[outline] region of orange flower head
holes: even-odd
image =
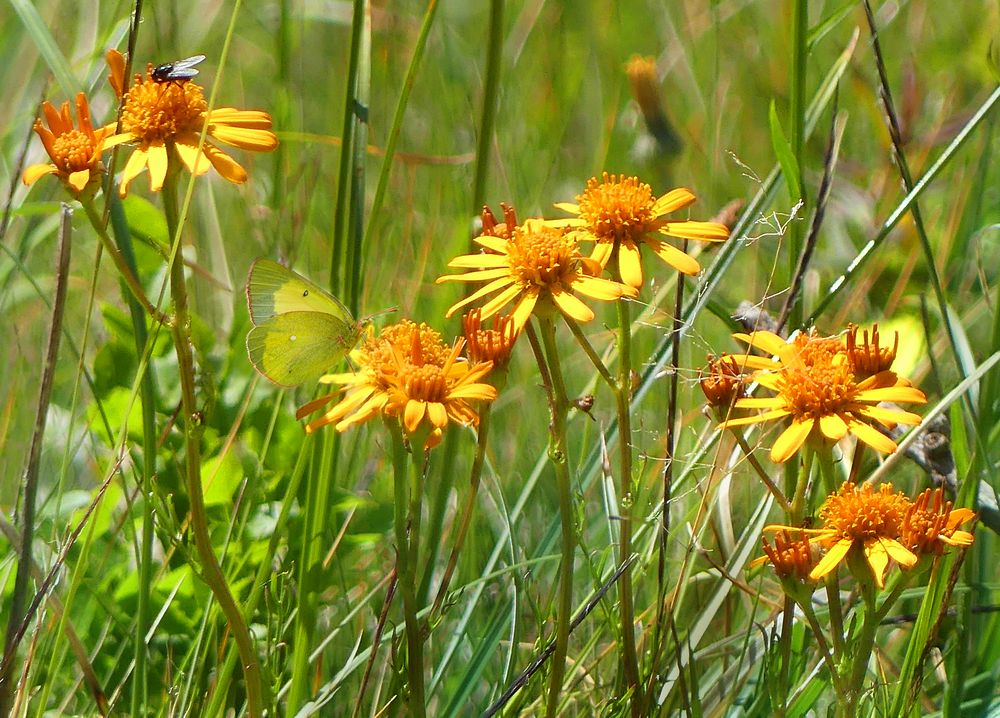
[[[491,370],[491,362],[470,363],[458,360],[464,342],[458,340],[450,348],[441,341],[440,334],[426,325],[405,320],[387,327],[376,337],[369,334],[360,349],[351,356],[359,366],[354,373],[322,376],[320,382],[343,385],[344,398],[321,416],[307,424],[306,431],[310,432],[332,423],[339,432],[380,415],[401,419],[403,427],[411,437],[420,436],[429,449],[439,443],[449,419],[465,425],[477,425],[478,415],[468,402],[475,400],[491,401],[497,395],[494,387],[478,382]],[[297,411],[298,418],[311,414],[335,399],[337,395],[333,394],[310,402]]]
[[[703,370],[700,385],[710,405],[725,411],[734,405],[735,401],[746,396],[746,391],[744,383],[743,372],[736,358],[731,355],[716,358],[709,355],[709,365]]]
[[[890,484],[882,484],[876,492],[870,484],[859,486],[846,481],[840,489],[827,497],[817,513],[825,525],[819,530],[807,530],[817,537],[817,541],[829,550],[810,574],[811,579],[819,579],[829,573],[853,550],[862,551],[879,588],[884,588],[884,579],[891,558],[905,567],[912,566],[918,558],[899,541],[903,523],[911,504],[908,498],[900,492],[895,492]]]
[[[277,138],[271,130],[271,118],[267,113],[224,107],[209,111],[201,86],[189,80],[155,81],[152,76],[153,66],[149,63],[145,75],[135,75],[133,83],[123,97],[120,132],[106,140],[106,148],[128,142],[136,145],[123,170],[119,191],[123,197],[127,194],[129,183],[148,167],[152,192],[161,190],[172,157],[177,158],[193,175],[202,175],[213,167],[227,180],[241,185],[249,179],[246,170],[221,149],[209,141],[201,142],[202,133],[220,142],[249,151],[271,151],[277,147]],[[119,93],[124,87],[124,62],[116,51],[108,51],[112,85]],[[114,131],[116,124],[105,128]]]
[[[661,235],[706,241],[722,241],[729,237],[729,229],[721,223],[665,219],[666,215],[690,205],[696,198],[690,190],[682,188],[672,190],[659,198],[655,197],[650,186],[635,177],[611,175],[605,172],[601,180],[590,178],[583,193],[577,196],[577,203],[557,203],[557,207],[577,216],[564,220],[550,220],[548,224],[576,229],[582,238],[596,243],[591,257],[605,268],[613,256],[617,256],[617,269],[623,283],[634,288],[642,287],[643,280],[639,246],[645,245],[664,262],[685,274],[694,275],[700,271],[700,265],[695,259],[657,236]]]
[[[513,207],[505,203],[501,203],[501,207],[503,218],[502,222],[499,221],[489,206],[484,206],[481,213],[482,231],[482,236],[496,237],[509,240],[517,223],[516,212]]]
[[[110,133],[104,128],[93,130],[88,102],[84,93],[78,93],[75,103],[79,128],[73,124],[69,102],[64,102],[59,111],[48,101],[42,103],[42,111],[48,127],[40,120],[36,120],[33,128],[41,140],[51,160],[50,164],[37,164],[27,167],[22,176],[23,183],[30,185],[45,175],[56,174],[72,193],[79,195],[103,170],[100,159],[106,140]]]
[[[849,323],[846,338],[846,350],[853,373],[862,379],[890,369],[897,353],[899,341],[898,332],[894,332],[894,339],[892,347],[882,346],[879,341],[878,323],[872,325],[871,336],[868,330],[864,330],[861,341],[858,341],[859,326]]]
[[[736,333],[736,338],[777,357],[773,359],[751,356],[744,356],[745,365],[759,369],[752,379],[776,394],[772,397],[738,399],[736,408],[765,409],[761,415],[733,418],[720,424],[720,428],[791,418],[791,423],[781,434],[772,448],[771,459],[779,463],[787,460],[810,438],[835,442],[850,434],[881,452],[892,453],[897,449],[894,441],[873,425],[878,424],[891,429],[898,423],[915,425],[922,421],[917,414],[881,406],[880,402],[921,403],[926,401],[924,394],[890,371],[881,371],[860,381],[855,377],[849,357],[840,339],[819,336],[814,333],[802,333],[789,343],[772,332],[758,331],[750,335]]]
[[[462,274],[441,276],[436,281],[488,282],[484,287],[449,308],[447,316],[488,295],[498,293],[481,308],[481,319],[488,319],[512,301],[516,302],[512,314],[516,331],[520,332],[533,312],[550,312],[557,309],[573,320],[584,322],[594,318],[594,312],[576,296],[577,292],[598,300],[614,301],[624,297],[637,297],[636,289],[596,276],[602,268],[581,254],[575,237],[564,228],[551,226],[541,219],[528,219],[510,232],[510,238],[484,234],[474,240],[488,252],[457,257],[448,266],[473,270]]]
[[[766,538],[762,536],[762,546],[765,556],[759,557],[751,562],[751,567],[770,562],[773,566],[776,573],[783,578],[792,578],[802,582],[811,582],[815,580],[810,575],[817,562],[818,552],[818,546],[810,542],[808,534],[803,533],[797,538],[793,538],[793,531],[783,530],[775,534],[773,548]]]
[[[959,525],[975,518],[975,513],[968,508],[952,509],[952,502],[944,500],[943,488],[925,490],[913,503],[904,519],[901,542],[916,554],[927,555],[941,555],[946,546],[965,547],[972,545],[974,537],[972,533],[957,529]]]
[[[463,317],[464,334],[467,344],[467,354],[471,362],[492,361],[495,370],[505,367],[509,361],[515,344],[519,335],[516,331],[513,318],[508,315],[493,315],[492,327],[483,327],[480,308],[475,308]]]

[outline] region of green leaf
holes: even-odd
[[[779,164],[788,189],[790,201],[794,203],[798,202],[802,196],[799,180],[799,165],[780,123],[773,99],[769,108],[769,119],[772,147]]]
[[[169,239],[166,221],[161,211],[149,201],[133,193],[122,201],[130,231],[138,239],[157,248],[161,253],[165,251],[169,245]]]
[[[201,475],[204,495],[204,502],[206,506],[229,505],[243,477],[242,466],[230,451],[222,455],[215,456],[203,462]]]

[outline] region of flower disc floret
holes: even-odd
[[[972,533],[957,529],[960,525],[975,518],[975,512],[967,508],[953,509],[951,502],[944,499],[943,488],[925,490],[913,503],[904,519],[901,540],[904,545],[917,554],[940,555],[946,546],[965,547],[972,545],[974,537]]]

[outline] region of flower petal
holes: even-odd
[[[801,447],[812,430],[814,422],[810,418],[803,421],[794,420],[791,424],[778,438],[771,450],[770,459],[776,463],[784,463]]]
[[[22,180],[24,184],[30,186],[40,178],[49,174],[58,173],[58,169],[52,164],[36,164],[30,166],[25,169],[22,175]]]
[[[862,422],[855,421],[850,423],[850,432],[863,442],[880,452],[890,454],[895,452],[898,448],[896,444],[893,440],[869,425]]]
[[[150,174],[150,187],[151,191],[156,192],[161,190],[163,186],[168,168],[169,163],[167,149],[163,142],[161,141],[150,144],[148,152],[148,158],[147,162]]]
[[[661,234],[688,239],[717,242],[727,240],[730,233],[727,226],[719,223],[699,221],[683,221],[681,222],[670,222],[658,230]]]
[[[482,287],[473,294],[469,296],[451,306],[446,313],[446,317],[450,317],[459,309],[482,298],[491,293],[511,284],[514,289],[519,289],[516,285],[512,285],[513,280],[509,277],[504,277],[488,284]],[[436,283],[441,283],[452,277],[439,277]]]
[[[830,548],[809,574],[809,578],[815,580],[821,579],[835,569],[844,558],[852,546],[853,542],[849,539],[841,539]]]
[[[695,195],[687,188],[675,188],[657,199],[654,204],[652,209],[654,216],[661,216],[670,213],[694,203],[696,199]]]
[[[594,312],[585,304],[571,293],[561,288],[552,288],[551,293],[553,301],[563,313],[579,322],[587,322],[592,320],[595,316]]]
[[[211,144],[206,142],[203,146],[202,150],[218,173],[225,179],[236,184],[242,184],[246,182],[248,178],[248,174],[245,169],[230,156],[218,148]]]
[[[148,153],[141,147],[137,147],[130,156],[125,165],[122,171],[119,188],[120,196],[124,198],[127,194],[128,186],[134,178],[140,174],[146,167],[148,157]]]
[[[838,441],[848,433],[848,424],[842,417],[836,414],[831,414],[820,417],[819,422],[819,427],[822,434],[829,439],[834,441]]]
[[[701,269],[700,265],[694,258],[667,242],[654,238],[648,237],[643,240],[660,259],[680,272],[687,275],[697,275]]]
[[[640,254],[639,248],[630,242],[626,243],[624,242],[619,246],[618,267],[620,276],[623,283],[635,288],[640,288],[643,283],[643,277]]]

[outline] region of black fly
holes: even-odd
[[[158,83],[181,82],[189,80],[200,72],[193,67],[206,59],[206,55],[196,55],[182,60],[161,64],[155,67],[151,74],[151,79]]]

